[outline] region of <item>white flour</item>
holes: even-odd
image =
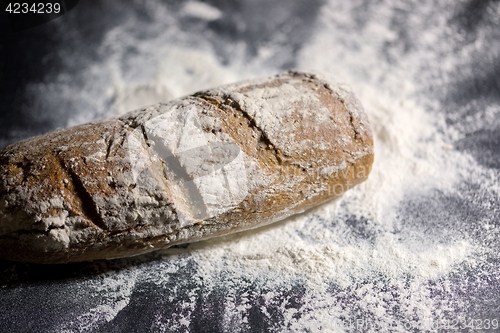
[[[112,320],[128,302],[135,283],[151,283],[170,291],[162,296],[170,302],[178,301],[179,310],[167,317],[160,314],[152,328],[159,330],[183,330],[189,327],[197,305],[196,298],[222,293],[224,327],[243,330],[250,327],[249,311],[254,305],[255,295],[261,296],[260,311],[270,319],[277,315],[267,312],[270,306],[280,308],[281,327],[293,331],[316,331],[322,328],[331,331],[352,330],[356,320],[363,325],[363,332],[393,324],[393,331],[407,331],[410,325],[424,325],[446,317],[452,305],[440,303],[433,297],[430,286],[438,285],[443,294],[450,289],[449,275],[474,266],[479,253],[486,250],[469,238],[444,238],[414,227],[404,231],[413,221],[402,220],[400,206],[404,200],[429,193],[457,194],[460,181],[472,174],[484,178],[489,190],[500,194],[497,175],[480,166],[469,155],[455,151],[451,143],[462,134],[448,128],[440,114],[430,112],[429,107],[438,102],[425,99],[422,92],[426,82],[439,72],[441,83],[447,80],[446,71],[455,67],[452,41],[446,42],[446,1],[422,2],[411,17],[409,27],[425,33],[410,36],[416,46],[410,53],[388,45],[399,37],[391,27],[392,8],[381,6],[373,10],[373,18],[354,33],[346,33],[351,27],[351,13],[356,10],[357,2],[333,1],[322,8],[319,22],[311,39],[300,51],[297,67],[333,76],[352,87],[367,111],[375,134],[375,164],[369,180],[348,192],[341,198],[305,213],[267,227],[190,245],[187,249],[164,250],[164,260],[142,265],[81,284],[106,294],[101,305],[84,313],[64,328],[69,329],[85,323],[89,328]],[[197,50],[175,43],[154,50],[157,74],[140,82],[128,81],[112,56],[108,65],[116,79],[108,93],[117,96],[114,110],[118,112],[191,93],[197,90],[252,77],[265,76],[279,71],[265,65],[273,48],[244,65],[238,60],[224,65],[219,62],[213,50],[201,42]],[[205,11],[209,4],[187,1],[182,13],[211,21],[223,15],[216,7]],[[467,123],[479,127],[497,118],[499,110],[492,108]],[[144,57],[153,53],[147,48],[162,41],[153,39],[142,44],[136,39],[122,39],[122,45],[140,43]],[[190,281],[176,281],[177,273],[188,268],[192,269]],[[126,26],[108,34],[109,40],[126,35]],[[283,294],[292,294],[300,289],[298,306]],[[382,58],[383,49],[394,55],[392,63]],[[432,16],[435,6],[442,7],[443,16]],[[449,224],[443,223],[441,231],[448,232]],[[469,53],[463,49],[462,59],[469,59]],[[425,22],[418,17],[433,18]]]

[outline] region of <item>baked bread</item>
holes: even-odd
[[[292,71],[271,78],[229,85],[138,110],[120,117],[56,131],[10,145],[0,152],[0,258],[39,263],[61,263],[131,256],[182,243],[191,242],[265,225],[303,211],[337,196],[367,178],[373,161],[373,140],[368,120],[358,100],[346,88],[331,84],[311,74]]]

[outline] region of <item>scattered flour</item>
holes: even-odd
[[[184,4],[183,11],[186,15],[198,18],[203,20],[210,21],[218,19],[222,17],[222,12],[218,9],[204,2],[196,1],[188,1]]]
[[[133,269],[116,275],[113,274],[101,277],[98,282],[90,280],[82,282],[78,287],[93,291],[91,297],[101,297],[102,300],[99,305],[84,312],[69,320],[58,328],[58,332],[74,332],[76,327],[81,331],[91,331],[95,330],[102,324],[110,321],[123,309],[128,305],[137,277],[138,271]]]
[[[468,238],[446,240],[418,229],[408,232],[417,239],[426,238],[425,242],[407,241],[398,233],[404,218],[413,218],[401,214],[400,204],[409,197],[437,191],[452,195],[457,193],[457,184],[466,176],[474,173],[489,180],[489,191],[499,191],[497,175],[480,166],[468,155],[454,150],[452,143],[462,134],[447,127],[442,114],[431,112],[434,101],[423,100],[421,93],[432,72],[450,70],[457,65],[455,58],[442,56],[452,53],[452,43],[441,42],[438,51],[433,51],[447,24],[447,15],[431,15],[436,6],[447,9],[448,1],[425,1],[415,9],[402,4],[400,10],[416,11],[409,19],[409,25],[423,34],[409,36],[417,46],[407,53],[397,48],[398,33],[392,28],[393,7],[377,5],[364,27],[353,27],[352,14],[360,2],[331,1],[324,4],[312,39],[299,51],[297,67],[332,76],[352,87],[368,113],[375,135],[375,163],[369,180],[348,192],[341,198],[305,213],[263,228],[163,251],[164,260],[141,265],[133,270],[95,278],[94,282],[81,285],[107,295],[103,304],[89,310],[61,329],[96,325],[113,319],[127,304],[135,284],[147,282],[163,288],[165,301],[176,304],[176,310],[168,316],[159,312],[152,327],[158,331],[183,330],[189,328],[200,298],[209,298],[218,292],[222,293],[224,329],[244,330],[251,327],[250,311],[255,305],[256,294],[260,297],[259,310],[262,316],[275,319],[278,310],[281,322],[274,330],[305,331],[352,331],[355,320],[362,320],[364,332],[386,327],[402,332],[446,317],[454,307],[437,301],[432,291],[436,284],[444,294],[450,290],[448,276],[459,270],[476,265],[477,244]],[[120,113],[144,105],[181,96],[202,89],[244,79],[272,74],[279,71],[259,64],[259,56],[248,65],[237,60],[222,65],[213,50],[202,45],[196,48],[172,43],[167,47],[156,49],[153,63],[158,72],[147,80],[130,81],[117,64],[120,51],[108,63],[114,78],[109,94],[115,96],[114,113]],[[208,20],[221,18],[221,11],[204,3],[188,1],[181,11],[186,15]],[[472,116],[467,121],[470,130],[497,118],[499,109],[491,106],[484,114]],[[143,53],[150,56],[149,45],[157,45],[158,39],[141,44],[135,39],[125,39],[121,43],[145,45]],[[103,45],[126,35],[127,29],[109,32]],[[469,59],[467,50],[462,50],[462,59]],[[298,288],[296,300],[282,295],[293,295]],[[189,275],[190,281],[178,280]],[[425,22],[418,17],[432,18]]]

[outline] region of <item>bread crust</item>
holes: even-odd
[[[121,117],[60,130],[10,145],[0,152],[0,258],[38,263],[60,263],[124,257],[257,227],[280,220],[336,197],[367,178],[373,162],[373,138],[367,118],[359,102],[349,90],[339,85],[333,85],[313,74],[291,71],[271,78],[240,83],[200,92],[183,98],[134,111]]]

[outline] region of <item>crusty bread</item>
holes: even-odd
[[[332,85],[314,75],[298,72],[289,72],[272,78],[241,83],[201,92],[184,98],[134,111],[122,117],[60,130],[13,144],[0,152],[0,258],[40,263],[60,263],[130,256],[177,244],[196,241],[268,224],[327,201],[367,178],[373,161],[373,139],[367,118],[354,95],[341,86]]]

